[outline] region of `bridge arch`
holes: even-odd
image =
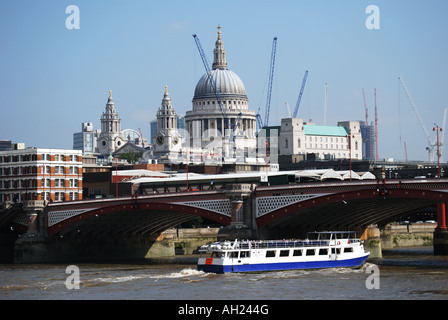
[[[439,203],[448,203],[448,193],[440,191],[398,188],[396,189],[369,189],[349,191],[345,191],[313,197],[286,205],[257,218],[258,228],[270,230],[269,235],[275,230],[274,234],[295,236],[302,235],[307,231],[314,230],[357,230],[362,231],[371,224],[376,224],[380,227],[397,219],[402,216],[423,208],[434,207]]]
[[[165,230],[194,219],[198,217],[203,217],[223,225],[230,224],[231,217],[214,211],[203,208],[180,204],[165,202],[150,202],[132,201],[128,202],[122,202],[100,207],[71,209],[72,214],[64,220],[63,216],[69,214],[65,211],[50,211],[49,214],[54,216],[59,214],[63,218],[56,223],[52,223],[48,228],[48,236],[61,235],[69,233],[83,233],[83,235],[111,235],[120,236],[127,235],[132,236],[153,235],[157,235]]]

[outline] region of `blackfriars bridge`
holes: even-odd
[[[4,203],[0,218],[0,223],[23,234],[19,239],[23,243],[31,242],[55,246],[66,252],[71,250],[94,253],[86,248],[96,246],[119,247],[124,243],[139,241],[139,246],[131,245],[134,249],[140,246],[143,253],[163,231],[199,217],[213,221],[220,225],[229,236],[243,235],[249,238],[273,238],[302,237],[307,231],[336,230],[355,230],[361,233],[369,226],[375,225],[380,228],[391,222],[424,208],[432,207],[437,208],[437,227],[434,234],[434,248],[436,254],[448,254],[447,208],[448,200],[448,179],[437,179],[375,180],[318,182],[271,186],[261,186],[250,183],[229,183],[222,189],[200,190],[134,195],[134,196],[48,203],[41,201],[30,201],[20,204]]]

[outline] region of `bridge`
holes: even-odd
[[[356,230],[362,233],[368,226],[375,225],[380,228],[391,222],[422,209],[430,207],[437,208],[438,226],[435,232],[434,245],[437,254],[448,254],[447,220],[446,205],[448,201],[448,179],[437,179],[373,180],[317,182],[270,186],[262,186],[252,183],[230,183],[220,189],[144,194],[122,197],[47,203],[28,202],[21,205],[2,204],[4,209],[0,214],[0,223],[20,232],[25,240],[30,235],[46,241],[63,241],[60,239],[76,239],[76,245],[88,243],[92,245],[99,239],[113,239],[123,241],[149,239],[153,242],[163,231],[199,217],[214,221],[232,234],[232,230],[245,231],[244,235],[253,238],[273,238],[300,237],[309,231],[334,230]]]

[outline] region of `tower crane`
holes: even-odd
[[[293,118],[296,118],[297,116],[298,111],[301,101],[301,100],[305,86],[308,74],[308,70],[306,70],[304,76],[302,83],[302,84],[298,98],[293,115]]]
[[[289,119],[290,118],[292,117],[292,116],[289,104],[288,103],[288,102],[285,103],[287,110]]]
[[[374,98],[375,116],[375,144],[376,156],[376,160],[380,159],[379,158],[378,151],[378,117],[377,108],[376,91],[376,87],[374,90]]]
[[[266,104],[266,110],[264,124],[259,113],[256,116],[257,120],[257,124],[259,128],[260,129],[269,124],[270,108],[271,96],[273,80],[275,64],[276,51],[277,41],[277,37],[274,37],[273,40],[271,55],[270,68],[269,77],[268,90]]]
[[[429,153],[429,161],[432,162],[434,161],[434,148],[436,144],[432,142],[428,131],[425,125],[424,124],[422,119],[412,98],[403,79],[400,76],[399,79],[402,85],[409,100],[419,122],[426,136],[428,141],[428,145],[427,149]]]
[[[363,88],[363,97],[364,101],[365,113],[365,120],[367,126],[368,124],[368,109],[366,103],[365,92]]]
[[[444,112],[443,119],[443,123],[442,127],[443,131],[439,147],[440,147],[440,158],[443,159],[444,143],[444,139],[446,128],[446,122],[448,107],[445,107]]]
[[[142,146],[143,149],[144,147],[143,135],[141,129],[139,128],[140,135]]]

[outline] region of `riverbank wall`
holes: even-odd
[[[434,232],[437,226],[437,223],[417,223],[415,224],[408,224],[404,225],[396,224],[388,224],[385,228],[381,230],[380,234],[381,240],[381,248],[385,250],[402,247],[427,246],[433,246]]]

